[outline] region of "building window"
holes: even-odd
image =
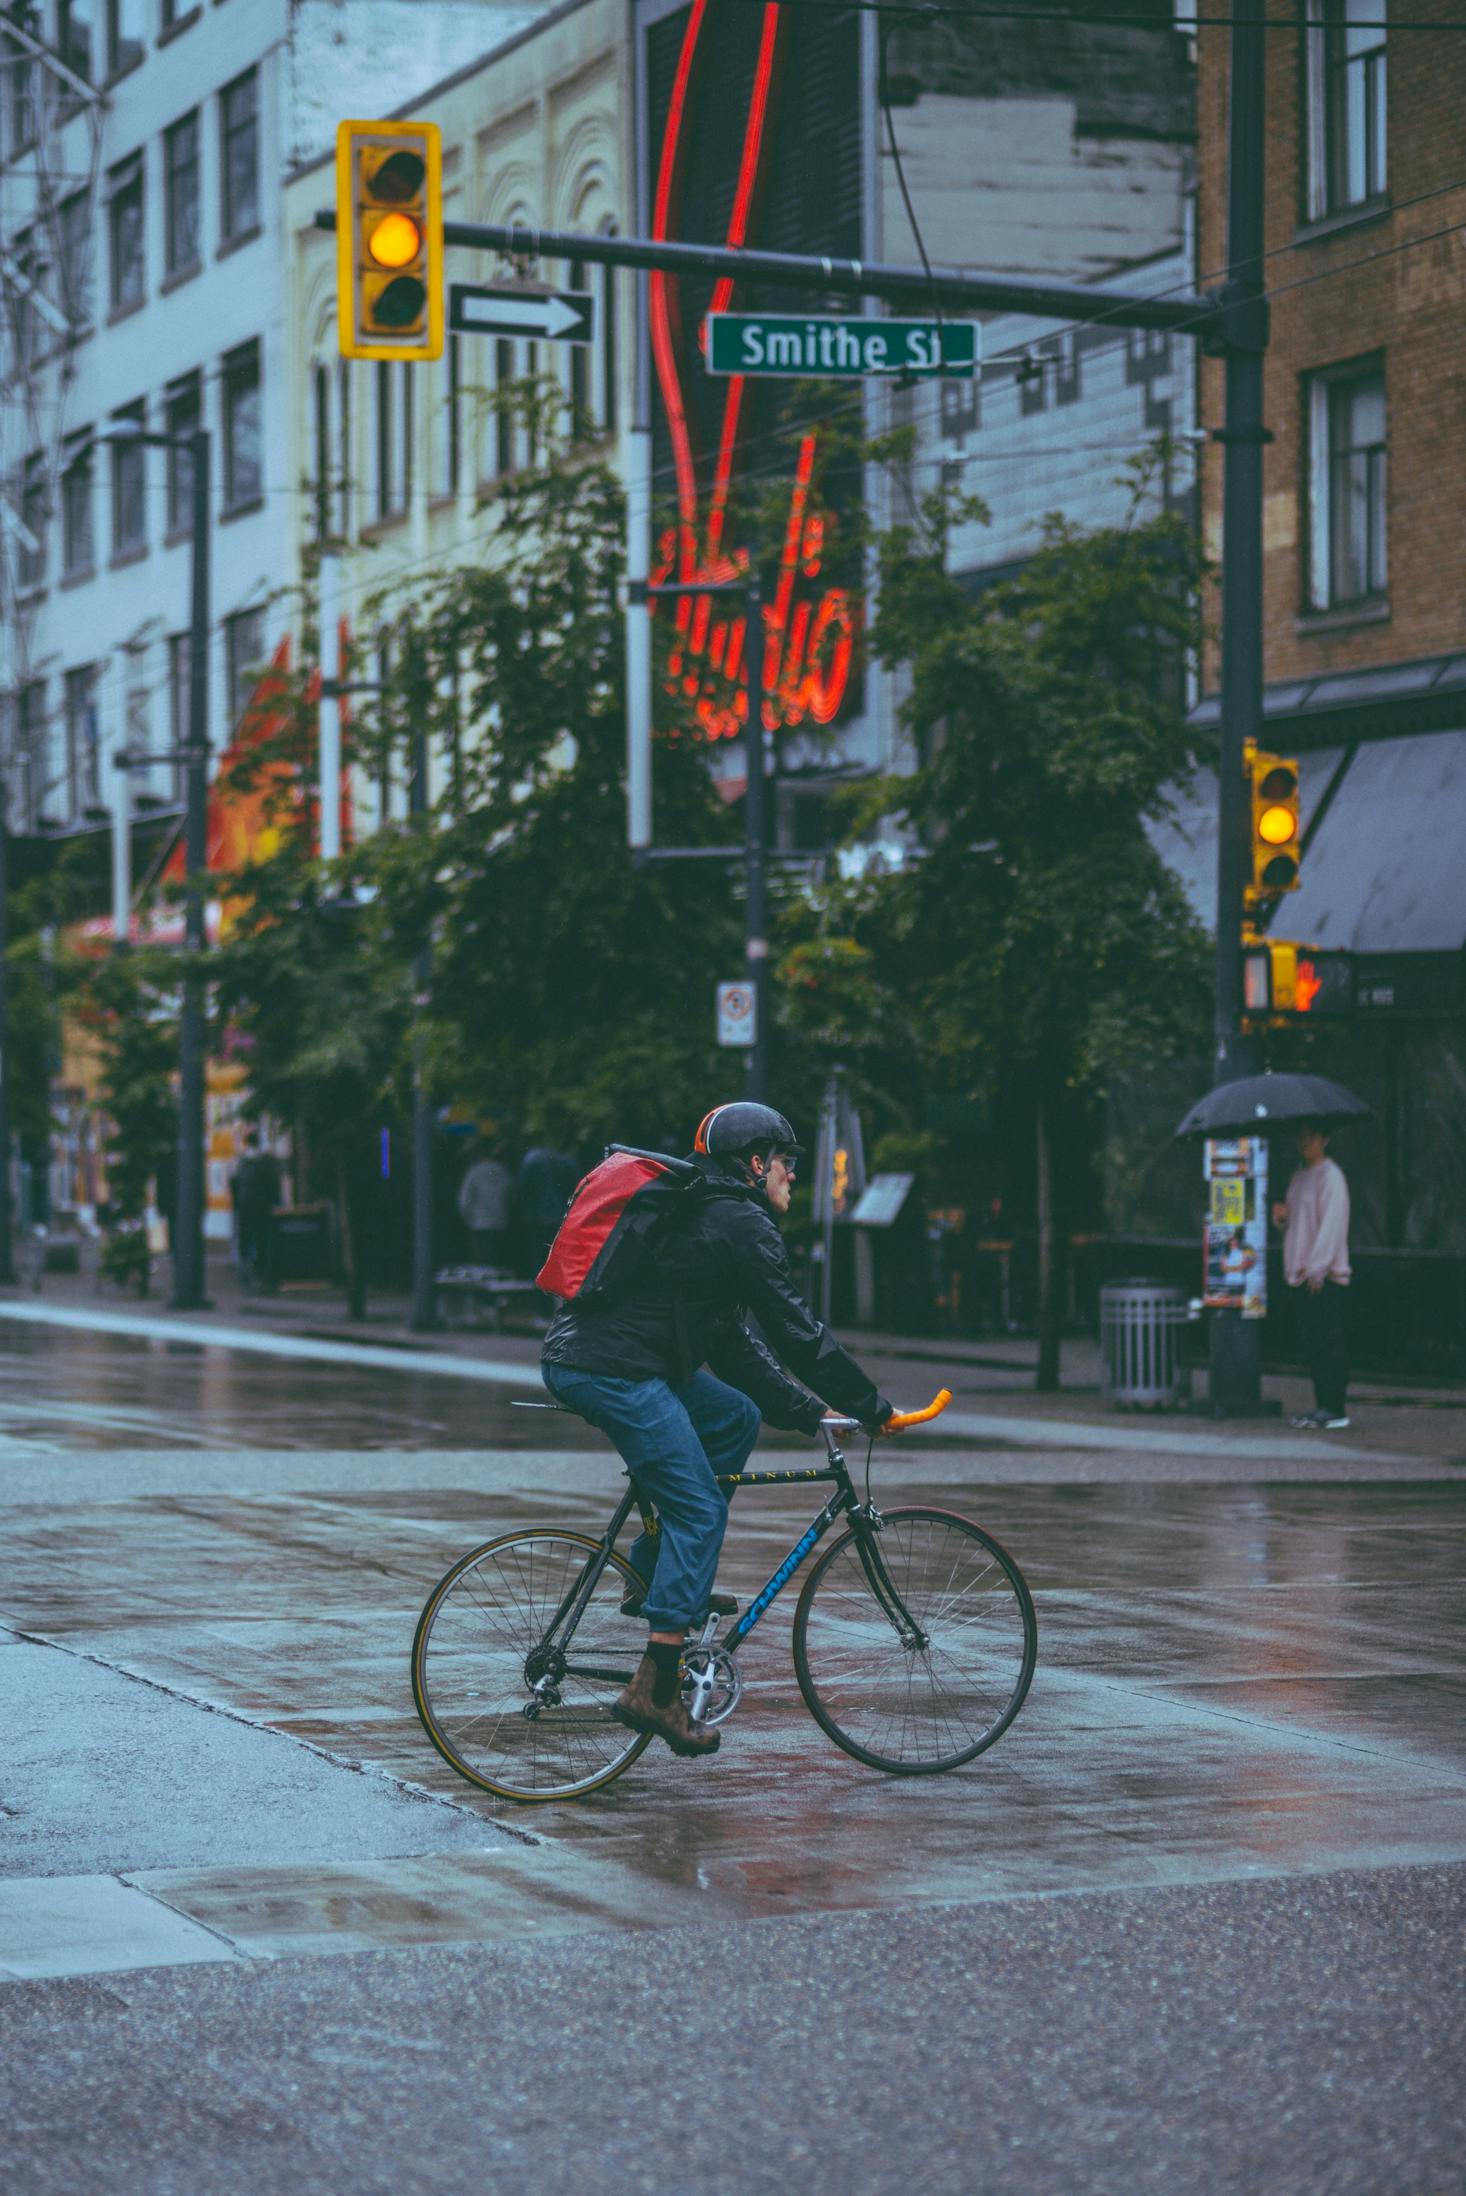
[[[96,700],[97,673],[95,666],[84,666],[66,672],[64,682],[67,813],[74,817],[100,805],[99,751]]]
[[[1387,180],[1386,113],[1386,0],[1309,0],[1307,50],[1308,120],[1308,212],[1313,219],[1371,201],[1385,192]]]
[[[351,376],[350,361],[342,359],[337,364],[337,423],[339,458],[339,533],[343,539],[349,539],[351,524],[352,445]]]
[[[406,363],[378,362],[376,369],[376,402],[375,435],[376,481],[375,514],[378,520],[400,516],[407,508],[412,486],[413,416],[412,367]]]
[[[313,493],[316,540],[323,540],[328,536],[330,520],[330,376],[326,365],[318,363],[313,367],[314,459]]]
[[[253,68],[224,88],[220,95],[222,240],[229,243],[253,232],[259,225],[259,163],[257,77]]]
[[[59,212],[61,296],[62,307],[73,329],[81,332],[89,325],[91,316],[91,217],[87,191],[80,191],[62,201]]]
[[[444,499],[456,494],[460,486],[461,464],[461,426],[459,408],[461,365],[460,338],[450,332],[446,338],[443,356],[439,368],[439,396],[433,423],[430,479],[432,496]]]
[[[600,393],[596,397],[596,416],[607,436],[615,433],[617,422],[616,382],[617,326],[617,273],[615,267],[603,266],[598,269],[597,304],[600,323],[598,335]],[[602,223],[601,234],[616,235],[615,222]]]
[[[171,278],[195,269],[200,259],[200,188],[199,117],[197,109],[170,127],[164,134],[165,221],[165,273]]]
[[[193,20],[200,11],[200,0],[161,0],[161,23],[163,30],[167,31]]]
[[[1384,369],[1377,364],[1317,374],[1309,382],[1311,562],[1311,597],[1314,608],[1332,608],[1383,597],[1387,582],[1386,524],[1387,458]]]
[[[514,469],[514,416],[507,401],[508,388],[515,378],[515,346],[511,340],[500,338],[495,341],[495,389],[500,400],[494,411],[493,426],[495,453],[494,472],[502,477]]]
[[[17,157],[35,143],[37,132],[36,109],[37,68],[32,52],[19,39],[8,38],[3,42],[8,96],[7,102],[8,148],[11,157]],[[7,13],[16,24],[39,39],[43,34],[40,9],[34,0],[11,0]]]
[[[191,533],[193,468],[190,450],[176,447],[176,441],[196,433],[202,421],[201,375],[196,371],[170,384],[165,393],[166,432],[175,442],[170,444],[167,454],[166,523],[168,540]]]
[[[56,25],[56,44],[61,59],[72,73],[88,83],[92,81],[92,32],[94,0],[57,0]],[[74,111],[80,105],[80,97],[63,84],[61,97],[66,111]]]
[[[251,702],[265,661],[264,611],[259,607],[235,614],[225,620],[227,695],[228,724],[231,734],[236,730]]]
[[[13,285],[6,285],[11,314],[12,342],[15,367],[20,372],[34,360],[39,349],[38,332],[38,317],[31,299],[32,289],[38,278],[36,246],[33,231],[26,229],[17,233],[11,250],[17,275]]]
[[[17,702],[16,738],[19,782],[15,789],[21,819],[26,826],[34,825],[42,805],[45,785],[44,758],[46,731],[46,682],[42,679],[29,682],[20,689]]]
[[[49,498],[47,480],[47,462],[44,453],[36,452],[27,457],[23,468],[19,516],[29,540],[22,538],[17,545],[17,582],[22,591],[40,586],[45,580]]]
[[[144,58],[146,27],[145,19],[147,0],[107,0],[107,40],[109,76],[116,77],[139,63]]]
[[[93,501],[94,451],[90,427],[69,441],[61,475],[62,498],[62,573],[67,578],[87,576],[94,570]]]
[[[145,547],[146,446],[140,441],[111,443],[112,527],[113,555],[122,557]],[[113,427],[144,429],[146,422],[146,406],[141,400],[112,414]]]
[[[145,292],[144,237],[144,179],[142,155],[135,155],[112,169],[109,179],[110,299],[113,312],[127,311],[143,302]]]
[[[181,783],[184,769],[183,752],[189,745],[190,715],[190,635],[185,631],[168,636],[169,743],[174,757],[172,765],[175,786]]]
[[[259,502],[262,492],[261,407],[260,349],[256,340],[225,356],[223,376],[224,447],[224,511],[233,512]]]

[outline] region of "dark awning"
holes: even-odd
[[[1466,731],[1456,730],[1303,752],[1299,759],[1304,830],[1326,802],[1304,858],[1300,889],[1285,897],[1271,927],[1278,935],[1360,954],[1459,952],[1466,943]],[[1204,773],[1178,801],[1174,818],[1152,829],[1154,842],[1209,929],[1215,922],[1216,866],[1216,778]]]

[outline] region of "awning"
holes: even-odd
[[[1466,944],[1466,731],[1454,730],[1302,752],[1300,757],[1301,811],[1305,833],[1323,803],[1322,814],[1304,857],[1300,889],[1284,898],[1272,927],[1278,935],[1363,955],[1460,951]],[[1183,884],[1192,904],[1209,929],[1215,924],[1216,866],[1216,775],[1203,773],[1176,804],[1176,817],[1152,828],[1152,841]]]

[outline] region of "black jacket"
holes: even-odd
[[[607,1303],[565,1303],[546,1334],[541,1361],[634,1380],[659,1377],[678,1384],[704,1365],[749,1396],[772,1426],[809,1433],[817,1431],[824,1405],[869,1424],[884,1420],[892,1408],[798,1295],[774,1216],[762,1194],[731,1169],[700,1160],[706,1186],[690,1190],[656,1239],[651,1270]],[[756,1339],[744,1323],[745,1312],[755,1316],[771,1348]],[[783,1371],[781,1358],[815,1392],[811,1396]]]

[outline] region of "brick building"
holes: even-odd
[[[1460,121],[1466,82],[1466,41],[1446,0],[1424,0],[1397,31],[1382,0],[1303,0],[1298,30],[1269,34],[1266,94],[1266,275],[1272,326],[1265,368],[1264,547],[1265,738],[1269,747],[1301,757],[1305,834],[1302,884],[1273,918],[1272,933],[1352,956],[1353,1011],[1318,1027],[1271,1033],[1273,1064],[1308,1057],[1369,1097],[1377,1119],[1341,1148],[1355,1191],[1359,1326],[1377,1360],[1460,1365],[1466,1355],[1466,612],[1466,385],[1458,367],[1466,288],[1466,170]],[[1199,280],[1217,280],[1226,263],[1228,32],[1202,30],[1198,80]],[[1214,802],[1203,799],[1176,842],[1176,858],[1208,923],[1214,920]],[[1203,466],[1202,521],[1209,554],[1222,555],[1222,450],[1213,444]],[[1201,418],[1210,429],[1223,424],[1223,366],[1210,359],[1203,368]],[[1201,718],[1217,718],[1215,631],[1203,661]]]

